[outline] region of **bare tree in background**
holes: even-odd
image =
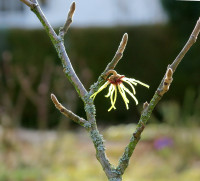
[[[21,120],[24,109],[25,108],[26,98],[23,94],[23,92],[19,91],[19,93],[16,93],[16,89],[18,85],[16,81],[12,78],[17,76],[16,75],[15,67],[11,65],[12,58],[12,54],[8,51],[4,51],[2,54],[2,59],[1,63],[0,76],[1,81],[0,90],[0,125],[2,128],[2,135],[0,141],[0,142],[2,146],[2,158],[0,158],[5,164],[6,165],[10,168],[14,165],[15,161],[14,157],[15,158],[19,159],[17,144],[17,133],[15,128],[19,125]]]
[[[46,129],[48,126],[48,92],[49,92],[52,75],[53,69],[53,64],[51,60],[47,59],[45,62],[43,69],[42,75],[41,75],[39,84],[38,85],[36,90],[34,90],[33,85],[35,83],[36,75],[36,71],[32,69],[34,69],[34,67],[29,67],[29,73],[27,74],[25,74],[22,70],[18,69],[17,72],[17,78],[22,90],[25,95],[32,103],[37,109],[37,122],[40,129]]]
[[[50,38],[55,48],[62,63],[64,73],[75,88],[79,96],[84,103],[84,107],[86,114],[86,119],[80,117],[74,113],[67,109],[61,104],[58,101],[55,95],[51,94],[51,98],[57,109],[63,114],[86,129],[89,134],[92,141],[96,150],[96,156],[102,167],[109,181],[122,181],[122,176],[128,166],[130,158],[137,144],[144,129],[146,124],[150,117],[152,112],[156,105],[168,90],[171,83],[173,74],[186,53],[195,42],[200,31],[200,19],[198,20],[196,25],[189,39],[184,47],[173,62],[172,64],[168,65],[167,70],[164,76],[153,97],[149,103],[144,103],[143,110],[139,121],[136,129],[133,133],[129,143],[126,147],[123,154],[119,160],[118,164],[116,167],[111,164],[105,153],[104,141],[98,130],[95,117],[96,112],[94,104],[91,98],[96,92],[99,92],[102,86],[106,83],[108,76],[110,80],[112,76],[116,77],[119,76],[114,70],[117,64],[122,57],[125,48],[128,40],[128,35],[125,33],[117,51],[113,59],[107,66],[98,79],[97,82],[92,85],[89,91],[87,91],[77,76],[70,62],[70,60],[66,52],[64,45],[64,37],[72,21],[72,17],[75,10],[75,3],[72,3],[70,10],[68,14],[67,20],[63,27],[61,27],[59,32],[57,35],[47,20],[40,7],[37,0],[20,0],[24,3],[31,8],[41,22]],[[114,109],[114,102],[111,97],[112,105]],[[128,101],[125,99],[126,106]],[[124,96],[124,92],[120,93]],[[116,79],[120,82],[122,80]],[[112,75],[109,77],[110,73]]]
[[[16,81],[12,78],[17,76],[16,75],[15,67],[11,65],[12,58],[12,54],[8,51],[4,51],[2,54],[2,64],[0,72],[2,74],[1,77],[2,82],[0,92],[1,105],[0,103],[1,120],[7,125],[10,125],[15,126],[19,124],[24,108],[26,99],[23,94],[20,90],[18,95],[15,90],[17,86]]]

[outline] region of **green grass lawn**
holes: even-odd
[[[89,139],[87,134],[82,130],[74,132],[66,132],[62,134],[57,134],[53,131],[47,135],[38,132],[29,137],[26,135],[14,136],[14,138],[7,142],[1,138],[0,155],[0,181],[86,181],[106,181],[106,178],[98,162],[95,157],[95,152],[92,144]],[[165,125],[148,125],[144,131],[142,138],[137,147],[130,162],[130,165],[124,175],[124,181],[196,181],[200,181],[200,128],[172,127]],[[101,129],[101,133],[105,136],[107,150],[106,152],[112,163],[116,165],[118,160],[136,125],[121,125],[110,127],[105,129]],[[34,140],[34,135],[37,135],[39,139]]]

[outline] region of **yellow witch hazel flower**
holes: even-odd
[[[138,102],[138,101],[136,97],[134,96],[136,93],[134,86],[135,86],[138,84],[140,84],[148,88],[150,86],[137,80],[132,78],[128,78],[123,75],[117,74],[117,72],[113,70],[109,70],[107,74],[108,75],[112,73],[113,75],[110,76],[107,80],[99,89],[97,89],[99,90],[89,97],[95,99],[96,95],[104,89],[109,85],[109,90],[107,95],[104,96],[106,97],[110,97],[111,105],[111,107],[107,110],[110,111],[113,109],[116,109],[115,105],[117,97],[117,90],[119,90],[119,92],[121,95],[125,103],[127,109],[129,109],[128,102],[129,104],[129,101],[126,95],[127,92],[134,100],[137,106]],[[132,91],[132,92],[126,87],[124,86],[124,82],[128,84],[131,87]]]

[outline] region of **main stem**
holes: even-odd
[[[41,9],[37,3],[37,1],[35,1],[36,3],[31,5],[31,9],[36,15],[42,24],[50,38],[58,54],[59,58],[60,58],[64,69],[64,73],[65,73],[67,77],[73,85],[81,98],[85,104],[85,110],[87,117],[87,119],[90,124],[85,124],[84,126],[88,131],[95,147],[96,149],[96,156],[100,163],[101,163],[102,167],[108,178],[114,181],[112,178],[115,178],[117,175],[114,169],[112,169],[111,165],[107,157],[106,157],[104,144],[103,138],[100,134],[97,128],[95,116],[96,111],[93,102],[90,98],[90,95],[86,90],[77,76],[72,66],[67,54],[64,46],[62,37],[59,37],[55,32],[47,20]]]
[[[97,127],[95,115],[96,113],[95,107],[92,100],[90,98],[90,94],[87,95],[85,99],[86,103],[85,104],[85,111],[87,116],[87,120],[91,123],[90,127],[86,128],[88,131],[90,135],[92,141],[96,150],[96,157],[97,159],[100,163],[107,177],[110,181],[114,181],[116,180],[115,178],[120,178],[119,175],[110,163],[110,162],[105,153],[105,149],[103,137],[99,132]],[[119,179],[117,180],[121,181]]]

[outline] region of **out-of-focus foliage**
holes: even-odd
[[[200,121],[200,111],[199,113],[200,107],[200,90],[196,91],[192,88],[187,88],[189,89],[186,89],[184,98],[182,106],[181,104],[176,101],[167,101],[161,102],[159,108],[158,106],[158,111],[159,111],[163,118],[162,118],[164,122],[169,124],[170,125],[181,125],[190,126],[199,125]]]
[[[107,180],[100,165],[95,157],[95,151],[91,142],[86,132],[69,132],[61,134],[57,134],[54,132],[43,133],[26,131],[22,130],[17,132],[14,130],[13,134],[15,141],[10,140],[15,148],[6,146],[2,141],[0,143],[1,148],[0,157],[0,181],[66,181],[79,181],[81,177],[81,181],[102,181]],[[156,125],[147,125],[143,134],[141,142],[137,146],[132,158],[131,157],[130,165],[124,175],[124,180],[129,181],[135,180],[164,181],[170,180],[175,181],[186,181],[190,180],[195,181],[200,181],[199,163],[200,159],[200,147],[199,143],[200,135],[199,128],[195,127],[170,127],[164,124]],[[129,124],[110,127],[101,131],[106,140],[107,154],[111,161],[116,165],[120,156],[123,152],[126,145],[135,128],[135,124]],[[2,138],[2,132],[0,132],[0,141]]]
[[[168,26],[157,26],[122,27],[110,28],[96,28],[70,29],[65,41],[66,48],[74,68],[81,80],[88,90],[91,84],[95,82],[108,63],[113,58],[122,36],[126,31],[129,35],[129,41],[123,57],[116,68],[119,73],[142,81],[150,85],[150,89],[145,89],[141,86],[136,86],[137,97],[140,103],[139,108],[135,106],[134,100],[130,105],[130,110],[126,111],[123,101],[119,98],[116,103],[117,111],[106,112],[110,105],[110,101],[103,96],[107,93],[107,90],[102,91],[95,99],[98,123],[105,123],[107,124],[133,122],[138,120],[140,113],[140,106],[151,98],[166,70],[167,65],[172,62],[182,48],[188,38],[189,34],[179,35],[182,29],[178,30]],[[79,99],[75,91],[63,73],[61,64],[56,52],[44,30],[14,30],[0,32],[0,36],[5,40],[1,42],[1,56],[7,52],[12,56],[8,64],[13,71],[9,71],[8,78],[14,83],[11,90],[3,84],[3,89],[0,89],[0,97],[4,97],[9,92],[13,92],[10,96],[10,101],[14,106],[21,91],[25,98],[25,105],[22,112],[22,124],[29,127],[35,127],[37,123],[33,123],[38,119],[41,104],[34,101],[36,98],[47,105],[46,116],[43,118],[48,120],[48,126],[52,127],[56,125],[61,116],[59,112],[55,109],[50,99],[50,92],[55,93],[60,101],[68,108],[73,110],[81,116],[85,118],[83,103]],[[200,75],[199,68],[200,64],[199,47],[194,45],[181,63],[176,73],[169,93],[165,96],[164,100],[170,98],[181,104],[187,87],[193,87],[196,92],[199,85],[199,79]],[[28,96],[25,92],[22,86],[24,84],[19,80],[27,82],[36,96]],[[44,81],[44,74],[46,70],[51,70],[47,79],[50,79],[46,90],[44,84],[40,84]],[[5,103],[0,102],[0,111],[3,112],[8,108]],[[1,65],[0,74],[0,78],[4,83],[5,76]],[[21,78],[18,78],[16,71],[18,68],[22,74]],[[43,90],[47,92],[47,97],[40,97]],[[4,64],[5,60],[1,59],[0,64]],[[193,25],[188,27],[192,31]],[[11,109],[15,112],[15,106]],[[158,118],[160,114],[155,114]]]
[[[181,28],[184,33],[190,31],[189,25],[194,25],[194,24],[199,16],[200,12],[200,6],[199,2],[189,1],[185,1],[167,0],[161,0],[161,2],[164,8],[168,15],[170,23],[171,23],[175,26]]]

